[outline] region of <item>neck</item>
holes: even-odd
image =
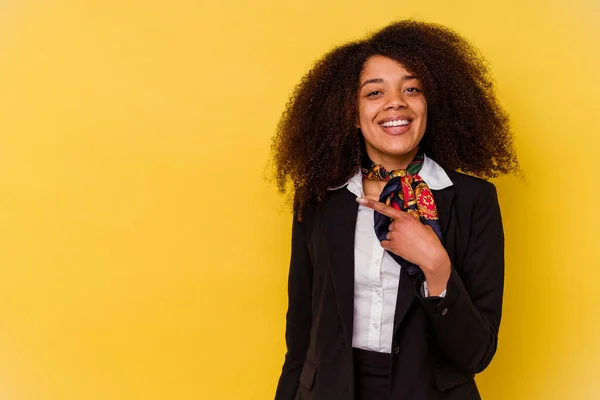
[[[363,177],[363,190],[364,196],[370,198],[374,200],[379,201],[380,196],[384,188],[388,181],[376,181],[367,179]]]
[[[400,155],[396,155],[381,153],[372,150],[367,147],[367,154],[371,160],[377,164],[381,164],[387,171],[391,171],[399,169],[406,169],[411,162],[416,156],[418,152],[418,146],[416,148],[405,154]]]

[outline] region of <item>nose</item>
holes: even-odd
[[[385,109],[402,109],[407,107],[407,104],[402,93],[400,92],[395,92],[390,94],[388,100],[385,105]]]

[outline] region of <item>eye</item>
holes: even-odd
[[[405,92],[412,93],[418,93],[423,92],[418,88],[414,87],[410,87],[410,88],[405,89]]]
[[[373,91],[369,93],[368,92],[367,97],[373,97],[381,94],[381,92],[379,91]]]

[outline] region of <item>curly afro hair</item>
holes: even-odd
[[[341,185],[358,171],[365,148],[362,135],[355,125],[357,118],[357,95],[360,75],[365,63],[371,56],[380,55],[396,60],[421,80],[428,106],[427,129],[419,147],[443,167],[452,170],[457,170],[484,178],[491,178],[500,174],[520,171],[514,148],[507,115],[498,103],[486,62],[473,46],[455,32],[441,25],[408,20],[393,23],[362,40],[345,44],[334,49],[317,62],[296,87],[281,117],[272,145],[272,157],[276,182],[280,192],[285,193],[289,183],[294,184],[294,211],[299,212],[311,201],[324,199],[328,187]]]

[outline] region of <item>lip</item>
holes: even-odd
[[[412,124],[410,121],[408,125],[396,126],[385,127],[380,124],[379,125],[382,130],[386,133],[393,136],[396,136],[405,134],[410,128]]]

